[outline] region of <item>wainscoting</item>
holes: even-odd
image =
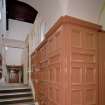
[[[45,36],[44,40],[33,53],[31,57],[32,59],[31,64],[32,62],[32,79],[35,89],[36,95],[36,99],[39,103],[39,105],[105,105],[104,97],[105,95],[105,86],[104,79],[105,75],[104,71],[105,51],[105,32],[101,30],[101,26],[88,22],[77,19],[72,17],[66,16],[62,16],[57,22],[49,31]]]

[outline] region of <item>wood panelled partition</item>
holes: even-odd
[[[99,105],[105,105],[105,31],[101,31],[99,34],[98,38],[99,40],[99,45],[98,43],[99,47]]]
[[[98,36],[103,32],[99,32],[101,29],[101,27],[97,25],[71,17],[67,16],[62,16],[58,21],[49,31],[46,35],[44,40],[35,51],[32,55],[32,80],[34,84],[35,88],[36,95],[36,99],[39,103],[39,105],[99,105],[100,101],[102,98],[99,98],[104,96],[102,84],[100,84],[101,87],[99,88],[99,84],[102,79],[98,74],[102,75],[102,73],[100,74],[99,66],[99,62],[102,59],[98,60],[98,50],[98,43],[100,38]],[[101,105],[105,105],[105,101],[104,104],[100,104]]]

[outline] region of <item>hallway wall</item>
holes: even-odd
[[[11,39],[22,40],[20,41],[25,41],[26,38],[28,33],[30,33],[30,32],[32,28],[33,24],[20,21],[11,19],[9,19],[9,31],[7,33],[7,38]]]
[[[13,48],[8,48],[8,50],[6,52],[6,64],[11,65],[21,65],[21,58],[23,49]]]
[[[29,34],[32,28],[33,24],[28,23],[24,22],[23,22],[16,20],[9,19],[9,31],[7,33],[6,37],[9,39],[13,39],[22,41],[26,41],[24,40],[26,39],[28,32]],[[21,60],[22,52],[23,50],[19,48],[8,48],[8,50],[6,52],[6,60],[7,64],[15,65],[13,64],[18,65],[22,64]]]
[[[97,24],[98,22],[99,17],[102,6],[105,0],[79,0],[77,3],[77,0],[69,0],[69,4],[68,2],[69,5],[68,14],[72,16],[77,17],[81,19],[89,21]]]
[[[101,11],[100,17],[99,24],[102,25],[104,30],[105,30],[105,2]]]

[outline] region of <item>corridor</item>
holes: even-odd
[[[105,64],[105,5],[105,0],[57,0],[0,0],[0,105],[105,105],[105,98],[104,100],[105,92],[105,81],[104,83],[105,72],[104,68]]]

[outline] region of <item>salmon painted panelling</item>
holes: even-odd
[[[99,34],[100,26],[87,22],[70,17],[66,16],[62,17],[58,20],[58,21],[51,29],[46,35],[44,40],[38,47],[32,55],[32,80],[35,87],[36,97],[36,99],[39,103],[39,105],[105,105],[103,104],[99,104],[101,99],[98,96],[103,97],[102,95],[99,90],[99,82],[97,81],[101,81],[100,77],[98,72],[100,72],[98,68],[98,53],[98,44],[99,40],[98,36]]]

